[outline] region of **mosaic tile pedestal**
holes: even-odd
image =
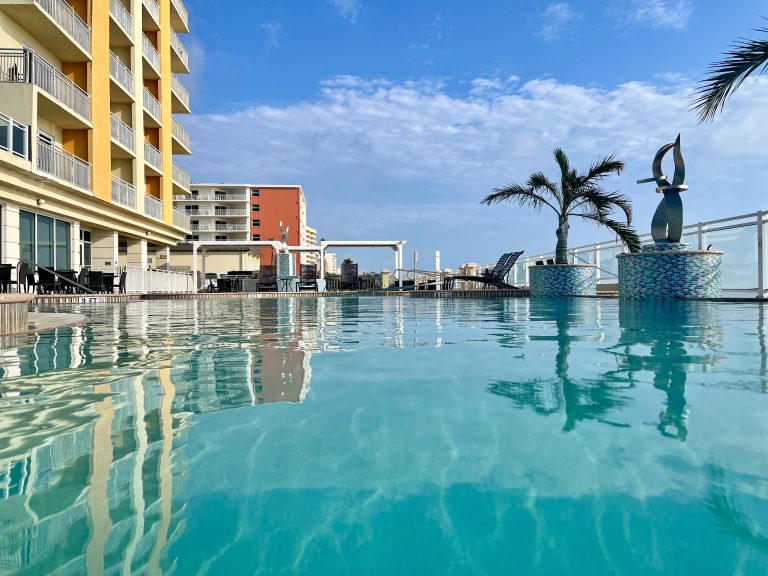
[[[639,253],[618,255],[619,285],[619,294],[622,299],[666,299],[715,298],[721,295],[721,283],[722,251],[708,250],[694,250],[691,244],[672,243],[644,245]]]
[[[597,275],[597,267],[593,265],[581,264],[563,264],[558,265],[530,266],[529,271],[530,297],[537,297],[592,296],[596,295]]]
[[[278,253],[274,256],[275,260],[277,283],[279,291],[296,291],[296,281],[295,256],[287,253]]]

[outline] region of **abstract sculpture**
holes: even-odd
[[[688,186],[684,185],[685,173],[685,166],[681,151],[680,138],[679,133],[674,143],[666,144],[659,149],[653,161],[652,168],[653,178],[638,180],[638,184],[653,182],[657,184],[656,191],[664,195],[652,219],[651,233],[655,243],[659,244],[680,243],[683,229],[683,208],[680,193],[688,189]],[[663,173],[661,164],[664,156],[672,148],[675,167],[673,179],[671,184]]]
[[[283,229],[283,224],[281,220],[279,223],[281,234],[281,241],[283,245],[282,253],[288,253],[287,249],[288,241],[288,235],[289,227],[287,226]]]

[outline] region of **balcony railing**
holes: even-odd
[[[190,140],[188,132],[183,128],[179,122],[173,119],[172,128],[172,134],[186,149],[190,150]]]
[[[172,89],[183,103],[186,108],[190,109],[190,97],[188,91],[176,74],[172,74]]]
[[[12,118],[4,114],[0,113],[0,149],[7,151],[14,155],[26,160],[30,160],[29,151],[29,137],[30,127],[17,122]]]
[[[245,202],[249,198],[244,194],[199,194],[190,196],[184,195],[174,195],[173,199],[185,201],[192,203],[196,201],[234,201]]]
[[[131,13],[120,0],[110,0],[110,13],[114,18],[120,27],[126,34],[128,37],[133,38],[133,19]]]
[[[34,0],[36,4],[64,29],[75,41],[78,44],[88,52],[90,52],[91,40],[91,29],[65,0]]]
[[[111,134],[112,138],[131,151],[135,153],[135,132],[130,126],[118,118],[115,114],[111,114]]]
[[[134,81],[134,77],[131,71],[114,53],[110,51],[110,74],[115,80],[119,84],[131,94],[133,94]]]
[[[144,213],[149,216],[158,220],[162,220],[162,201],[148,194],[145,194],[144,199]]]
[[[191,222],[189,215],[185,213],[177,208],[173,208],[173,225],[179,228],[186,230],[190,230]]]
[[[148,89],[144,88],[143,99],[143,103],[145,110],[159,122],[161,121],[161,106],[160,102],[156,99]]]
[[[248,230],[247,224],[215,224],[213,225],[209,224],[191,224],[190,231],[213,231],[244,232]]]
[[[158,171],[162,171],[162,155],[160,151],[154,146],[145,140],[144,145],[144,151],[145,161],[154,168]]]
[[[183,168],[174,163],[172,167],[172,178],[173,182],[175,182],[181,187],[189,191],[191,185],[191,181],[190,176]]]
[[[189,57],[188,53],[179,36],[175,31],[171,30],[171,46],[176,52],[186,68],[189,69]]]
[[[158,74],[160,71],[160,56],[157,50],[146,35],[142,35],[142,49],[143,55]]]
[[[31,83],[38,87],[54,99],[70,109],[83,118],[90,121],[90,96],[49,62],[30,49],[0,49],[0,82],[19,83]]]
[[[175,7],[186,27],[188,28],[188,23],[189,19],[188,16],[188,12],[183,0],[171,0],[172,5]]]
[[[37,148],[37,168],[40,172],[54,176],[86,191],[91,191],[91,164],[58,147],[39,141]]]
[[[212,216],[225,217],[241,217],[247,215],[247,210],[241,209],[227,209],[205,210],[197,209],[195,210],[191,209],[186,211],[190,216],[207,216],[214,217]],[[185,200],[190,200],[187,196]]]
[[[132,208],[136,208],[136,194],[135,187],[131,184],[119,178],[112,176],[112,200],[118,203]]]
[[[160,9],[157,0],[143,0],[143,4],[147,9],[150,14],[158,25],[160,21]]]

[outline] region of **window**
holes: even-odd
[[[200,210],[198,205],[186,205],[185,207],[185,211],[187,214],[191,214],[196,213]]]
[[[35,226],[35,214],[30,212],[20,211],[19,215],[20,223],[20,252],[21,258],[26,260],[35,261],[36,257],[35,252],[35,237],[36,233]]]
[[[50,268],[66,269],[70,268],[70,222],[57,220],[51,217],[20,210],[19,215],[19,229],[21,258],[35,262],[40,265]]]
[[[252,207],[252,212],[260,212],[260,208],[259,204],[253,204]]]
[[[186,238],[184,238],[188,241],[195,241],[199,240],[199,235],[186,235]]]
[[[260,234],[253,234],[252,237],[252,241],[260,241]]]
[[[55,266],[54,261],[54,219],[49,217],[38,215],[37,218],[37,263],[45,267],[51,268]]]
[[[260,193],[260,190],[258,189],[251,189],[251,196],[254,197],[259,197]]]
[[[197,190],[191,190],[190,193],[191,197],[196,198],[198,197],[199,191]]]
[[[55,220],[55,259],[56,267],[60,269],[70,269],[70,237],[69,239],[70,226],[68,222],[59,220]]]
[[[226,236],[217,236],[219,235],[215,236],[215,240],[218,241],[224,241],[228,240],[228,237]]]
[[[260,220],[258,219],[253,219],[252,222],[252,227],[260,227]]]
[[[80,262],[81,266],[90,266],[92,263],[92,248],[91,233],[92,232],[80,229]]]

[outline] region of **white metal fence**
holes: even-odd
[[[34,0],[36,4],[42,8],[47,13],[83,48],[90,53],[90,47],[91,31],[89,27],[68,3],[63,0]]]
[[[155,0],[143,0],[144,7],[145,5],[149,13],[157,24],[159,24],[160,18],[160,10],[158,2]]]
[[[191,184],[191,179],[189,173],[179,166],[173,162],[172,169],[172,181],[174,182],[182,188],[189,191]]]
[[[4,150],[26,160],[30,160],[29,151],[29,133],[30,127],[19,123],[12,118],[4,114],[0,113],[0,149]]]
[[[189,231],[191,226],[191,220],[189,215],[179,209],[174,207],[173,212],[173,225],[186,231]]]
[[[155,219],[162,220],[162,201],[148,194],[145,194],[144,199],[144,210],[145,214]]]
[[[37,167],[38,171],[54,176],[87,191],[91,191],[91,165],[87,162],[68,152],[56,146],[38,141],[37,150]]]
[[[685,227],[681,242],[692,244],[695,249],[711,248],[724,251],[722,275],[723,290],[730,293],[738,292],[762,297],[768,287],[766,272],[768,268],[767,256],[763,240],[768,222],[768,212],[759,211],[752,213],[693,224]],[[598,284],[618,284],[618,264],[616,256],[626,250],[621,242],[615,239],[607,241],[579,246],[569,250],[569,262],[574,263],[586,263],[598,265]],[[509,283],[519,286],[528,286],[528,267],[555,258],[554,251],[521,257],[508,277]],[[644,243],[653,242],[650,233],[640,236]]]
[[[172,73],[172,89],[176,94],[182,102],[188,110],[190,106],[190,97],[188,91],[181,81],[177,75]]]
[[[145,34],[142,34],[142,49],[143,55],[158,74],[160,71],[160,56],[158,51]]]
[[[192,273],[183,273],[161,270],[145,270],[133,267],[126,267],[126,291],[137,293],[188,293],[194,291],[194,285]]]
[[[135,187],[131,184],[123,180],[113,176],[111,185],[112,197],[113,201],[128,207],[135,208],[136,206],[136,194]]]
[[[176,52],[186,68],[189,69],[189,58],[188,53],[179,36],[174,30],[171,30],[171,45]]]
[[[143,102],[145,110],[156,120],[159,122],[161,121],[161,105],[159,101],[151,93],[148,89],[144,88],[143,95]]]
[[[120,27],[129,37],[133,38],[133,19],[130,12],[120,0],[110,0],[110,14],[113,16]]]
[[[112,52],[110,50],[110,74],[115,80],[119,84],[129,93],[133,95],[134,80],[134,76],[130,69]]]
[[[162,172],[162,153],[154,146],[150,142],[144,141],[144,151],[145,159],[147,163],[158,171]]]
[[[188,132],[181,125],[176,119],[172,119],[172,134],[188,151],[190,148],[190,140]]]
[[[111,130],[111,137],[118,142],[131,151],[135,153],[135,132],[128,124],[121,120],[112,112],[110,120]]]

